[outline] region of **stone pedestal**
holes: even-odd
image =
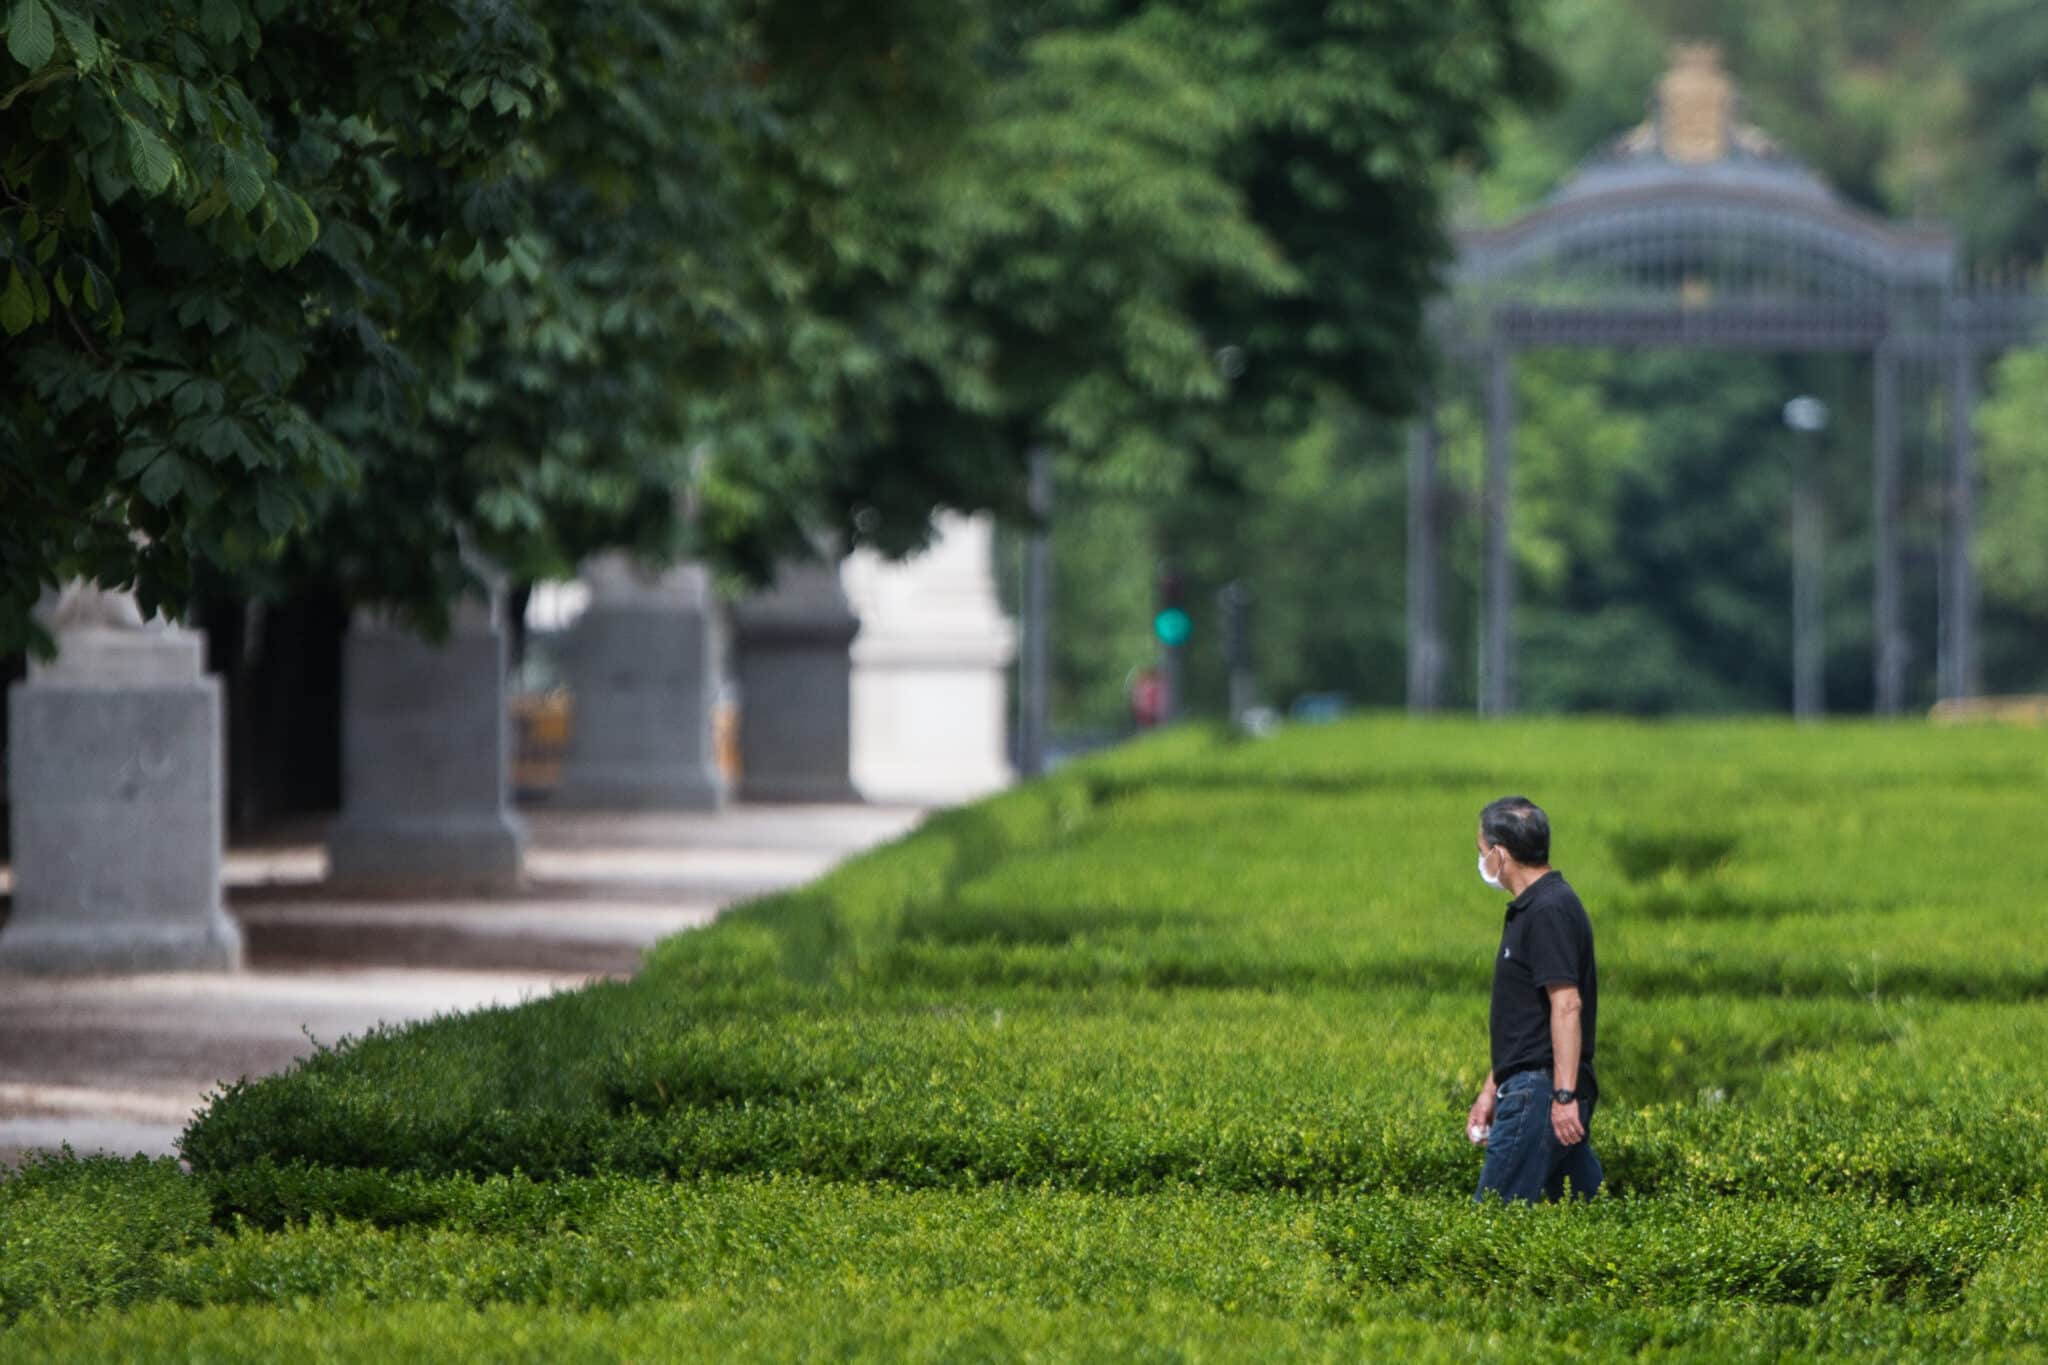
[[[820,561],[784,564],[770,590],[734,605],[733,617],[737,646],[740,711],[741,795],[746,800],[789,802],[849,802],[861,799],[850,776],[850,645],[860,627],[842,589],[836,565]]]
[[[865,550],[848,557],[842,579],[862,627],[851,648],[852,777],[868,800],[947,804],[975,799],[1008,785],[1015,777],[1007,758],[1006,672],[1016,648],[1016,630],[1000,609],[993,574],[993,529],[989,518],[941,515],[934,544],[920,556],[895,564]]]
[[[506,641],[492,611],[468,603],[459,608],[453,631],[444,643],[433,645],[381,614],[357,612],[345,645],[343,691],[343,810],[328,836],[330,877],[343,885],[400,890],[503,890],[519,884],[525,833],[509,802],[509,721],[506,697]]]
[[[11,916],[0,936],[0,971],[99,973],[183,970],[232,970],[241,964],[243,938],[222,904],[223,797],[221,697],[217,681],[203,674],[203,636],[158,622],[144,626],[130,599],[84,589],[66,595],[66,603],[91,602],[81,619],[54,622],[60,653],[50,665],[31,664],[27,679],[10,690],[10,806],[14,886]]]
[[[563,806],[716,810],[727,796],[714,751],[713,711],[723,667],[722,629],[709,571],[689,564],[653,576],[639,570],[624,555],[606,555],[587,566],[584,575],[591,588],[591,604],[572,629],[564,663],[574,703],[569,744],[554,802]]]

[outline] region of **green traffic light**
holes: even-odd
[[[1191,634],[1191,619],[1186,611],[1177,607],[1169,607],[1158,612],[1154,621],[1154,633],[1162,643],[1171,646],[1183,645]]]

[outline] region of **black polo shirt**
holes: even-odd
[[[1490,1012],[1491,1060],[1496,1083],[1520,1071],[1554,1068],[1546,985],[1561,983],[1576,984],[1582,997],[1580,1074],[1573,1088],[1587,1100],[1598,1096],[1594,1067],[1598,993],[1592,927],[1584,906],[1561,874],[1553,870],[1542,875],[1508,905],[1499,951],[1495,957]]]

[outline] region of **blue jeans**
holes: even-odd
[[[1490,1189],[1506,1201],[1556,1200],[1565,1194],[1567,1182],[1574,1198],[1591,1198],[1604,1179],[1603,1167],[1589,1146],[1594,1100],[1578,1100],[1579,1117],[1589,1133],[1586,1139],[1567,1148],[1559,1142],[1551,1125],[1551,1075],[1547,1068],[1514,1074],[1498,1089],[1496,1110],[1489,1133],[1484,1163],[1475,1199],[1483,1199]]]

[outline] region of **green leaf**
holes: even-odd
[[[10,55],[31,73],[37,71],[50,61],[55,52],[55,34],[50,15],[42,0],[15,0],[10,16],[7,44]]]
[[[302,196],[287,190],[282,195],[284,206],[281,217],[290,233],[297,253],[301,254],[312,247],[319,237],[320,227],[318,218],[311,206]]]
[[[0,328],[10,336],[18,335],[27,330],[35,318],[33,296],[17,267],[9,266],[6,290],[0,294]]]
[[[273,538],[281,537],[293,529],[298,522],[298,506],[276,481],[266,481],[260,489],[257,500],[257,518],[264,531]]]
[[[163,453],[164,448],[161,442],[147,441],[128,447],[118,458],[115,471],[117,478],[128,479],[134,477],[148,467],[150,463]]]
[[[210,64],[202,47],[186,31],[180,30],[173,37],[173,51],[180,70],[190,74],[197,74],[206,71]]]
[[[249,160],[232,150],[223,150],[224,179],[229,198],[237,211],[245,214],[254,209],[264,196],[265,186],[262,176]]]
[[[126,63],[124,68],[132,88],[152,106],[168,111],[174,108],[174,103],[149,69],[140,63]]]
[[[109,388],[109,403],[117,419],[125,421],[138,405],[142,397],[137,386],[131,378],[124,374],[116,374]]]
[[[218,499],[220,492],[220,484],[203,466],[189,463],[185,467],[183,476],[184,480],[183,490],[186,497],[195,507],[205,507]]]
[[[175,497],[184,485],[184,462],[174,454],[166,452],[145,467],[139,482],[139,489],[145,499],[158,507],[164,506]]]
[[[178,84],[186,114],[191,120],[195,129],[203,133],[211,132],[212,126],[211,110],[203,91],[192,82],[180,80]]]
[[[78,71],[88,72],[100,65],[103,55],[101,44],[92,23],[63,5],[52,0],[49,6],[66,42],[72,49]]]
[[[126,123],[130,155],[130,169],[138,186],[146,193],[152,196],[163,192],[170,184],[177,166],[176,157],[167,144],[153,132],[137,121],[130,119]]]
[[[220,415],[206,422],[199,430],[197,444],[208,459],[218,463],[224,462],[232,452],[231,439],[235,429],[234,419]]]
[[[198,226],[216,217],[227,209],[230,203],[229,193],[224,184],[216,183],[212,190],[191,208],[186,217],[188,226]]]
[[[241,32],[241,13],[239,7],[230,0],[205,0],[202,10],[201,29],[209,39],[222,43],[232,42]]]
[[[253,470],[272,462],[267,452],[250,438],[245,425],[239,421],[231,421],[228,430],[228,443],[236,457],[245,469]]]

